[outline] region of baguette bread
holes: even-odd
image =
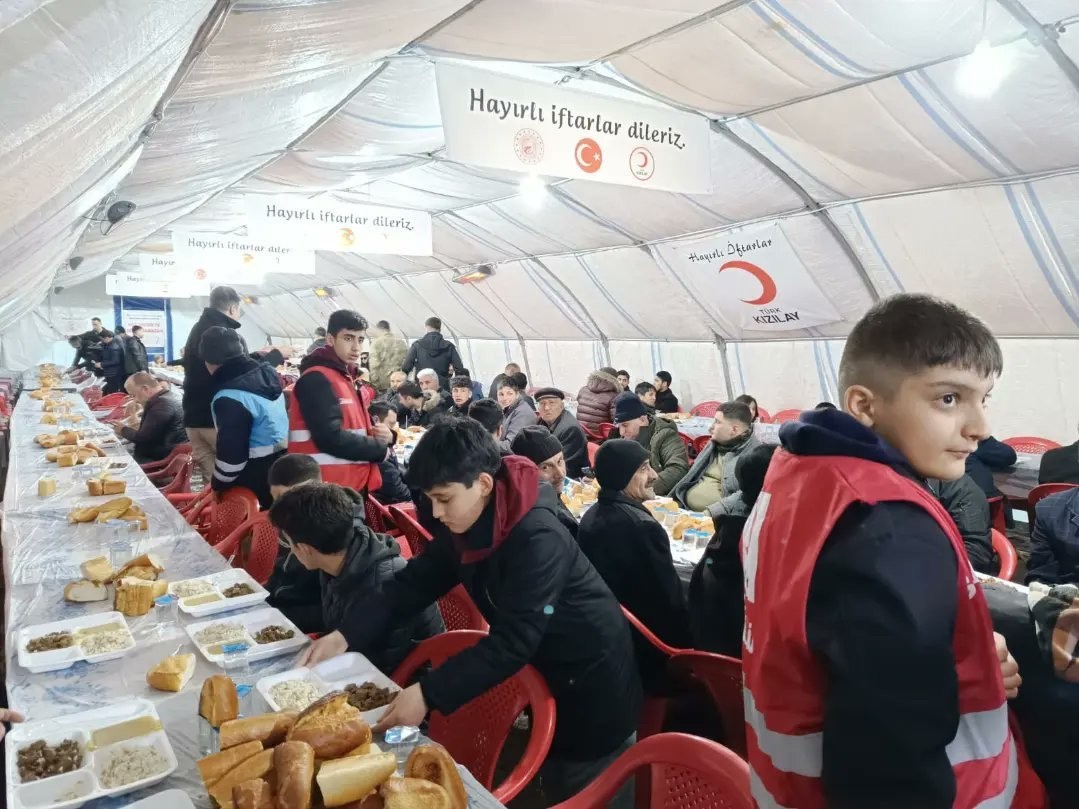
[[[157,690],[171,692],[179,692],[184,688],[194,672],[196,663],[195,654],[181,654],[168,657],[153,667],[147,674],[146,679],[149,686]]]
[[[452,804],[446,791],[439,785],[425,780],[412,778],[390,778],[379,788],[385,809],[451,809]]]
[[[333,692],[318,700],[301,713],[286,737],[290,741],[304,741],[311,745],[317,758],[321,760],[338,759],[359,746],[371,742],[371,729],[363,719],[360,711],[348,703],[347,693],[340,691]]]
[[[396,758],[391,752],[372,755],[346,758],[323,762],[316,779],[325,805],[329,809],[342,806],[351,802],[361,800],[385,782],[396,770]]]
[[[286,742],[275,747],[273,751],[273,768],[276,775],[276,784],[275,797],[276,809],[310,809],[312,788],[315,771],[315,757],[313,749],[305,742]]]
[[[226,675],[215,675],[206,679],[203,684],[200,696],[199,714],[204,718],[215,728],[219,728],[224,722],[237,719],[238,713],[238,697],[235,683]]]
[[[127,497],[119,497],[108,501],[98,507],[99,511],[96,521],[99,523],[105,523],[112,519],[118,518],[133,506],[133,501]],[[114,576],[118,578],[123,575],[123,568]],[[131,561],[125,567],[133,565]]]
[[[412,750],[405,764],[404,772],[405,778],[416,778],[438,784],[446,791],[451,809],[467,809],[468,802],[464,785],[453,759],[443,747],[436,745],[419,745]]]
[[[233,787],[245,781],[256,779],[264,779],[268,780],[273,768],[273,749],[268,749],[260,752],[244,761],[223,776],[209,791],[210,796],[221,809],[233,809]]]
[[[278,713],[269,713],[223,722],[219,729],[219,745],[222,750],[252,741],[259,741],[267,747],[272,747],[283,741],[298,717],[298,711],[286,711]]]
[[[114,609],[129,617],[137,617],[148,614],[153,608],[155,599],[167,593],[167,582],[163,580],[152,581],[131,577],[125,577],[116,582],[114,602]]]
[[[125,493],[127,484],[125,480],[114,479],[102,477],[103,478],[92,478],[87,481],[88,495],[95,496],[115,495]]]
[[[268,783],[261,779],[253,779],[241,783],[234,786],[232,796],[235,809],[275,809],[272,789]]]
[[[88,580],[97,584],[103,584],[111,580],[113,573],[113,569],[108,559],[104,557],[95,557],[85,561],[80,566],[80,570],[83,576]]]
[[[250,758],[262,752],[262,745],[256,741],[245,744],[201,758],[195,763],[205,786],[208,790],[224,777],[229,772]]]
[[[155,578],[164,571],[164,567],[159,558],[151,553],[146,553],[128,561],[114,574],[113,578],[118,579],[125,576],[134,575],[141,578]],[[120,514],[123,514],[133,507],[129,498],[116,498],[116,500],[108,502],[101,507],[103,511],[108,508],[117,509],[127,501]],[[153,576],[142,572],[134,574],[130,573],[131,569],[142,568],[151,571]]]
[[[108,589],[102,584],[84,579],[67,584],[64,589],[64,600],[71,602],[80,603],[102,601],[108,599]]]

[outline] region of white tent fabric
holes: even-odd
[[[70,322],[99,291],[102,272],[136,265],[135,251],[170,251],[173,228],[243,234],[245,195],[284,193],[429,210],[435,216],[433,257],[317,253],[316,276],[270,275],[247,310],[247,329],[259,337],[304,338],[335,306],[351,306],[413,338],[428,315],[439,313],[477,378],[488,379],[509,359],[525,360],[534,382],[576,387],[597,365],[611,363],[645,379],[661,366],[675,374],[677,393],[689,403],[749,391],[773,411],[837,397],[835,373],[845,333],[874,300],[898,291],[931,291],[973,310],[1003,338],[1008,362],[998,393],[998,434],[1033,432],[1073,441],[1079,408],[1070,380],[1079,333],[1079,14],[1078,0],[580,0],[109,0],[15,0],[0,7],[0,317],[0,361],[22,365],[39,359],[42,324]],[[520,193],[518,175],[448,161],[434,77],[436,63],[451,61],[576,89],[693,111],[710,119],[713,194],[677,194],[578,180],[553,180],[539,206]],[[712,277],[688,277],[667,264],[656,245],[673,239],[775,221],[842,320],[773,338],[724,319]],[[455,268],[494,263],[496,275],[472,287],[451,283]],[[138,207],[111,229],[103,221],[101,201],[130,200]],[[174,315],[193,318],[202,302],[175,300]],[[999,87],[971,87],[996,71]],[[333,288],[333,299],[314,298],[317,284]]]

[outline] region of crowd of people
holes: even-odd
[[[491,627],[483,641],[429,671],[394,700],[380,726],[419,724],[431,709],[449,713],[531,663],[549,685],[558,709],[555,739],[542,772],[545,794],[554,803],[577,793],[633,743],[643,697],[682,694],[661,656],[624,618],[625,607],[666,644],[742,658],[753,793],[759,806],[1040,806],[1041,786],[1007,712],[1023,681],[972,572],[996,573],[999,563],[991,542],[988,498],[996,496],[992,472],[1015,464],[1015,453],[991,436],[984,403],[1003,365],[999,345],[982,323],[951,304],[920,295],[897,295],[873,307],[848,337],[840,369],[841,407],[825,401],[779,430],[780,447],[760,443],[758,402],[747,394],[718,406],[708,442],[692,460],[674,422],[660,415],[680,411],[668,371],[631,387],[631,373],[604,366],[589,375],[571,412],[562,388],[531,389],[519,365],[510,363],[485,392],[432,316],[423,337],[409,346],[381,320],[369,334],[367,319],[353,310],[335,311],[300,363],[300,378],[287,392],[274,369],[285,353],[271,345],[252,354],[239,334],[240,297],[220,286],[186,342],[183,401],[141,368],[121,382],[143,407],[142,425],[120,429],[142,458],[159,457],[185,438],[214,491],[243,486],[254,491],[286,544],[269,583],[270,601],[306,632],[324,633],[300,661],[310,665],[351,649],[391,671],[417,643],[444,629],[434,603],[454,587],[463,586]],[[1079,581],[1079,488],[1038,504],[1029,579],[1053,584]],[[645,505],[659,495],[712,518],[715,530],[686,588],[676,570],[667,531]],[[363,513],[368,495],[386,504],[411,501],[434,541],[407,564],[392,539],[371,531]],[[599,498],[578,522],[559,496],[567,479],[595,477]],[[1077,444],[1043,457],[1042,477],[1079,483]],[[400,428],[425,427],[404,472],[393,450]],[[104,370],[109,338],[96,321],[101,360],[80,335],[76,360]],[[631,784],[610,805],[633,806]]]

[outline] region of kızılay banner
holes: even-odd
[[[817,285],[795,252],[778,223],[764,226],[745,228],[697,238],[660,243],[655,248],[692,291],[696,299],[717,310],[729,321],[747,331],[778,332],[805,329],[839,321],[843,318]]]
[[[448,158],[455,161],[492,168],[686,193],[706,194],[712,192],[709,121],[703,116],[666,108],[450,64],[436,64],[436,77]]]
[[[283,273],[309,275],[315,274],[315,256],[312,250],[300,250],[275,244],[269,244],[256,240],[213,233],[205,233],[174,230],[172,234],[173,251],[178,262],[199,275],[203,272],[211,282],[247,284],[259,284],[266,273]]]
[[[248,195],[245,199],[248,233],[264,242],[298,247],[309,250],[420,256],[430,256],[433,252],[433,228],[431,215],[427,212],[374,205],[341,203],[333,200],[307,199],[294,195]]]

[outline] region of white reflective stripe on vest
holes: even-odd
[[[253,447],[249,448],[249,458],[259,458],[268,456],[288,448],[284,442],[278,444],[267,446]]]
[[[289,434],[289,441],[296,442],[311,441],[311,434],[309,430],[292,430]],[[350,433],[360,435],[367,435],[365,428],[355,428],[353,429],[343,430],[342,432]]]
[[[1013,738],[1010,748],[1008,766],[1008,775],[1003,791],[996,796],[987,799],[976,805],[973,809],[1010,809],[1017,789],[1019,773],[1018,766],[1016,742]],[[1007,710],[1005,705],[1002,710]]]
[[[1002,751],[1009,735],[1008,716],[1006,703],[997,708],[986,711],[969,713],[960,716],[956,736],[946,749],[947,756],[953,766],[967,762],[995,757]]]
[[[781,771],[819,779],[822,771],[822,732],[800,735],[780,733],[769,729],[766,725],[764,717],[756,708],[754,699],[748,688],[743,688],[745,720],[755,733],[758,748],[771,759],[774,767]]]
[[[313,453],[308,456],[312,458],[321,466],[334,465],[367,465],[371,462],[361,461],[354,461],[340,458],[324,453]]]
[[[778,803],[768,791],[755,772],[750,767],[750,782],[751,794],[758,809],[796,809],[796,807],[786,807]]]

